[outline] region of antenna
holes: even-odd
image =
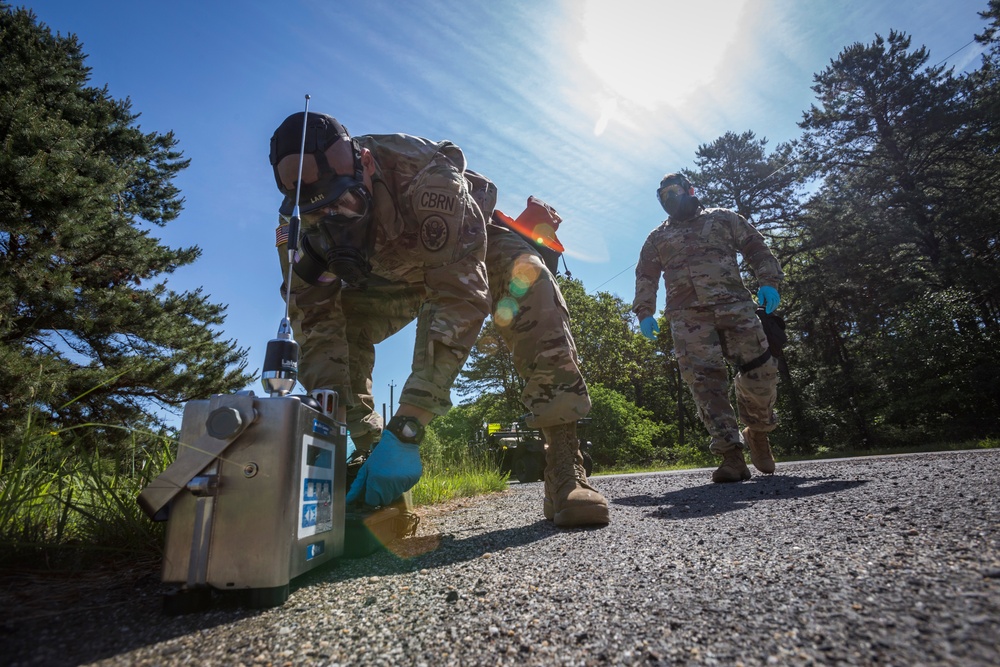
[[[292,271],[298,249],[300,221],[299,203],[308,117],[310,95],[306,94],[296,189],[295,202],[289,223],[288,246],[288,270],[285,293],[285,314],[281,321],[275,338],[270,340],[267,344],[261,382],[271,396],[283,396],[291,392],[297,381],[297,374],[299,347],[293,336],[289,315],[289,305]]]

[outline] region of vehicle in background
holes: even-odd
[[[493,462],[503,472],[523,483],[527,483],[541,480],[545,469],[545,445],[543,436],[540,430],[529,429],[522,421],[507,424],[495,423],[484,424],[484,428],[478,432],[476,440],[471,444],[471,448]],[[584,467],[588,477],[593,473],[593,462],[590,452],[593,444],[581,434],[580,441]],[[590,424],[590,418],[578,420],[578,433],[584,433],[586,426]]]

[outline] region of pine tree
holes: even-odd
[[[998,277],[995,258],[996,226],[990,210],[996,200],[995,160],[982,140],[989,126],[970,100],[968,85],[941,66],[929,66],[926,48],[910,49],[910,37],[892,30],[888,38],[848,47],[816,79],[817,104],[804,114],[802,144],[825,177],[821,191],[807,204],[801,239],[802,259],[785,271],[796,288],[796,319],[803,328],[801,339],[823,366],[815,375],[816,398],[834,407],[837,435],[861,444],[971,435],[995,430],[998,411],[995,348],[998,324],[993,302]]]
[[[114,445],[131,437],[121,427],[157,427],[156,409],[246,386],[246,351],[218,334],[226,307],[210,303],[200,291],[178,293],[169,288],[165,276],[199,258],[198,247],[167,248],[150,232],[177,218],[184,200],[171,181],[187,164],[172,133],[141,132],[129,100],[112,100],[107,89],[88,86],[90,72],[76,36],[56,36],[29,11],[0,4],[0,270],[0,438],[8,439],[26,424],[29,413],[53,429],[89,423],[110,425],[79,430],[85,441]]]

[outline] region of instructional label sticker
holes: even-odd
[[[300,539],[332,530],[334,525],[333,506],[334,448],[309,435],[303,435],[300,472],[299,523],[296,536]]]
[[[301,528],[307,528],[314,527],[319,532],[330,530],[332,526],[332,480],[305,478],[303,482],[302,501],[302,517]]]

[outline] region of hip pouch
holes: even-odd
[[[768,343],[768,349],[759,357],[740,367],[740,373],[746,373],[761,367],[770,357],[781,358],[783,354],[783,348],[787,342],[786,325],[783,317],[774,313],[766,313],[764,307],[756,308],[756,314],[760,320]]]

